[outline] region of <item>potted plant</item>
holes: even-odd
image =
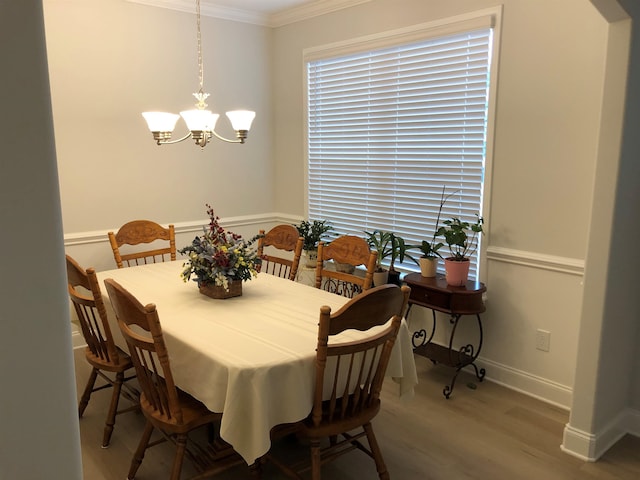
[[[421,275],[428,278],[436,276],[437,266],[437,259],[442,257],[438,250],[445,245],[441,242],[436,242],[436,238],[438,234],[438,227],[443,206],[450,197],[459,191],[458,189],[452,193],[445,196],[445,192],[446,186],[443,186],[438,213],[436,219],[434,232],[431,241],[423,240],[420,245],[416,246],[422,253],[422,255],[419,259],[418,263],[421,269]]]
[[[403,262],[405,257],[415,260],[407,251],[415,246],[406,244],[403,238],[393,232],[378,230],[371,232],[364,232],[367,236],[367,240],[371,248],[377,250],[377,257],[376,270],[374,273],[374,285],[380,285],[386,283],[391,283],[400,284],[399,278],[400,272],[396,271],[394,267],[396,260]],[[382,262],[386,258],[390,258],[389,269],[385,269]]]
[[[414,248],[417,246],[407,244],[403,238],[391,232],[390,245],[390,254],[389,277],[388,281],[397,285],[401,285],[400,278],[400,272],[394,269],[395,261],[403,262],[405,257],[406,257],[417,263],[416,259],[411,256],[407,251]]]
[[[367,241],[370,247],[377,252],[376,267],[373,276],[373,282],[375,286],[386,284],[388,280],[388,270],[383,266],[382,261],[391,254],[391,247],[390,247],[392,232],[388,232],[380,230],[375,230],[371,232],[364,232],[367,236]]]
[[[445,259],[445,268],[447,284],[455,286],[462,286],[466,284],[470,265],[469,256],[473,254],[477,247],[476,237],[483,232],[484,219],[477,214],[475,223],[471,223],[464,221],[457,217],[453,217],[443,222],[444,225],[439,228],[436,233],[437,236],[443,236],[448,246],[451,256]]]
[[[323,238],[333,228],[327,220],[315,220],[311,221],[303,220],[300,224],[294,225],[298,231],[299,235],[304,238],[303,245],[303,249],[307,258],[306,262],[306,266],[310,268],[315,268],[317,260],[317,245]]]
[[[438,250],[445,244],[441,242],[435,243],[435,241],[431,242],[424,240],[416,247],[422,252],[422,256],[417,260],[420,267],[422,276],[427,278],[436,276],[437,264],[437,259],[442,257]]]

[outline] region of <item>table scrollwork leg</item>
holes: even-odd
[[[436,324],[435,311],[432,311],[432,325],[431,332],[428,338],[426,329],[420,329],[414,332],[412,336],[412,344],[414,349],[425,345],[431,342],[435,334],[435,328]],[[410,305],[406,315],[408,316],[411,310]]]
[[[412,344],[414,349],[423,345],[427,343],[426,340],[427,334],[426,336],[426,331],[425,329],[422,329],[415,331],[412,336]]]

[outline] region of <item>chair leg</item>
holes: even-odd
[[[140,465],[144,457],[145,452],[148,447],[151,436],[153,432],[154,428],[150,421],[147,420],[143,433],[131,463],[129,471],[127,478],[129,480],[133,480]]]
[[[311,460],[312,480],[320,480],[321,476],[321,464],[320,439],[312,439],[310,442],[311,456]]]
[[[179,480],[180,478],[183,461],[186,449],[187,439],[187,434],[180,434],[176,436],[176,452],[170,478],[172,480]]]
[[[91,373],[84,390],[78,408],[79,418],[82,418],[84,412],[89,402],[95,383],[98,374],[98,370],[94,367],[91,372]]]
[[[124,372],[117,372],[113,385],[113,389],[111,401],[106,421],[104,430],[102,448],[106,448],[109,446],[111,435],[112,435],[115,423],[115,418],[117,414],[117,410],[124,378]]]
[[[367,436],[368,441],[376,466],[376,467],[380,480],[389,480],[390,477],[383,459],[382,454],[373,430],[371,423],[365,423],[363,427]]]

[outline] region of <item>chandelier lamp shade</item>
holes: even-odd
[[[200,20],[200,0],[196,0],[197,36],[197,49],[199,72],[199,91],[193,94],[197,101],[195,109],[180,112],[180,116],[174,113],[151,111],[142,113],[152,134],[155,141],[159,145],[178,143],[192,137],[199,147],[205,147],[212,137],[231,143],[244,144],[256,113],[252,111],[242,110],[227,111],[226,114],[236,134],[236,139],[228,139],[218,134],[215,129],[219,115],[207,109],[208,105],[205,102],[209,94],[204,92],[204,88],[201,33]],[[171,136],[181,115],[189,129],[189,133],[179,139],[171,140]]]

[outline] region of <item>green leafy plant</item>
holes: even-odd
[[[417,263],[417,260],[408,253],[408,250],[412,249],[417,247],[414,245],[406,244],[405,240],[401,237],[397,235],[392,233],[391,242],[391,248],[389,272],[396,272],[394,265],[397,259],[401,264],[406,257]]]
[[[445,245],[441,242],[436,242],[436,238],[438,235],[440,218],[441,216],[442,210],[447,200],[460,190],[457,190],[447,195],[445,193],[446,186],[443,186],[438,212],[432,238],[430,242],[426,240],[422,240],[421,244],[416,247],[422,252],[422,258],[431,258],[442,257],[442,255],[437,251]]]
[[[383,272],[385,269],[381,262],[391,254],[391,239],[393,234],[394,233],[380,230],[375,230],[371,232],[364,232],[367,236],[366,240],[371,248],[377,252],[376,267],[376,272]]]
[[[442,242],[435,243],[434,241],[430,242],[426,241],[427,240],[422,240],[421,245],[416,246],[422,253],[422,258],[434,258],[438,257],[442,258],[442,255],[437,251],[444,246],[444,243]]]
[[[316,249],[318,244],[333,228],[331,224],[326,220],[315,220],[311,221],[303,220],[300,224],[294,225],[298,231],[299,235],[304,238],[303,249],[307,251]]]
[[[482,217],[476,215],[477,218],[475,223],[471,223],[464,221],[457,217],[453,217],[443,222],[444,225],[439,228],[436,233],[437,236],[444,236],[444,237],[454,261],[463,261],[474,253],[477,248],[477,244],[476,240],[478,235],[482,234],[484,221]]]
[[[406,244],[405,240],[393,232],[379,230],[375,230],[371,232],[364,232],[367,236],[367,241],[370,247],[377,251],[377,258],[376,271],[380,272],[385,270],[381,262],[386,258],[390,258],[389,272],[396,272],[394,267],[396,260],[403,262],[405,257],[415,260],[408,252],[409,249],[415,248],[415,246]]]

